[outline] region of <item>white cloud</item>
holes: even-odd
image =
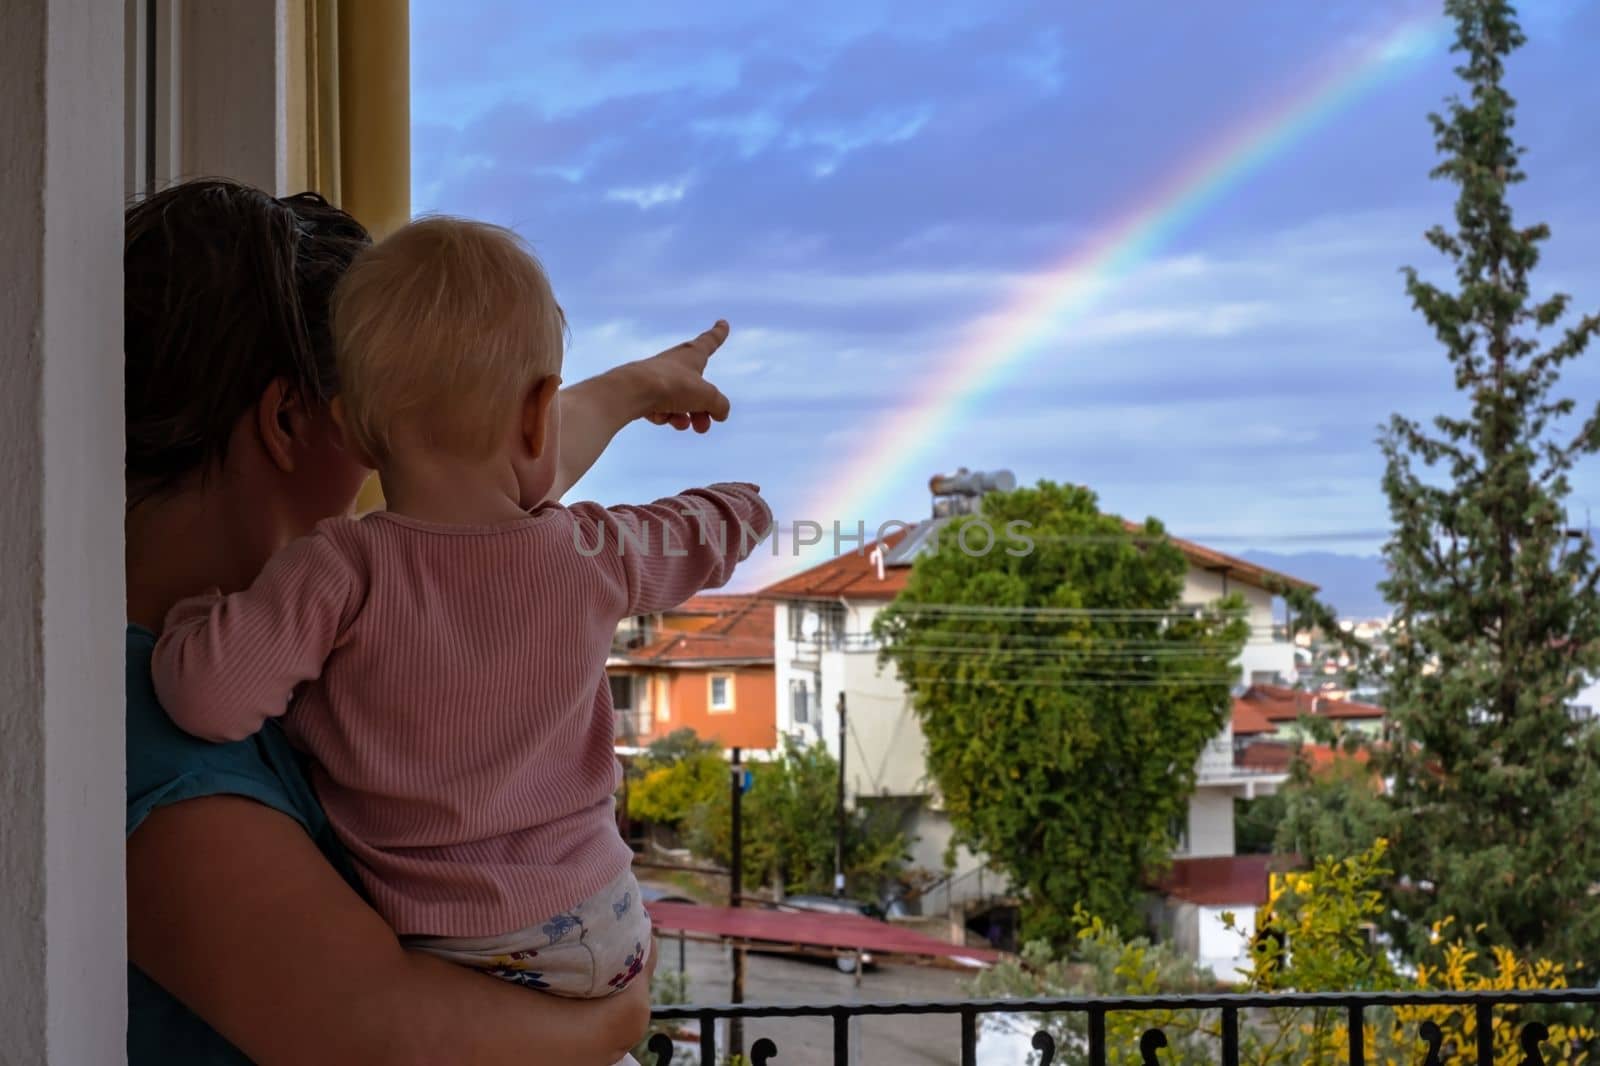
[[[661,182],[646,186],[613,188],[606,191],[605,198],[610,201],[631,203],[643,210],[682,200],[690,184],[689,178],[685,177],[672,182]]]

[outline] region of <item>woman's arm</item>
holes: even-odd
[[[212,796],[178,803],[155,810],[127,841],[129,959],[261,1066],[399,1066],[448,1063],[464,1066],[526,1066],[533,1062],[612,1066],[642,1034],[649,1022],[648,978],[609,1000],[556,999],[402,949],[395,935],[337,874],[300,826],[283,814],[239,796]]]
[[[727,338],[730,328],[723,320],[697,337],[646,359],[627,364],[564,389],[560,394],[561,449],[556,480],[548,499],[558,500],[585,474],[624,425],[644,416],[657,424],[669,424],[680,430],[691,428],[706,433],[711,421],[725,421],[729,411],[728,399],[703,375],[709,358]]]

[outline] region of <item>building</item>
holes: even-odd
[[[775,704],[773,612],[755,596],[701,595],[670,611],[626,620],[620,628],[607,669],[617,721],[617,741],[620,751],[634,751],[676,730],[690,728],[701,738],[727,748],[768,751],[778,747]]]
[[[1293,865],[1293,857],[1252,855],[1175,859],[1157,887],[1163,901],[1156,919],[1163,939],[1212,972],[1220,982],[1231,982],[1251,966],[1250,942],[1255,936],[1257,911],[1269,901],[1272,874]],[[1224,920],[1225,914],[1232,914],[1233,929]]]
[[[127,197],[191,175],[227,175],[280,195],[315,188],[381,233],[409,215],[409,24],[405,0],[209,3],[196,0],[9,0],[0,7],[0,66],[7,90],[0,114],[7,196],[0,205],[0,348],[0,440],[8,502],[1,519],[0,672],[8,693],[0,712],[0,777],[8,814],[0,842],[0,938],[6,961],[0,1020],[8,1062],[107,1066],[125,1059],[124,738],[124,587],[121,503],[125,494],[122,399],[123,211]]]
[[[914,560],[950,511],[936,498],[934,518],[912,529],[899,531],[856,552],[843,554],[765,588],[761,595],[773,601],[779,733],[805,743],[822,740],[837,757],[841,748],[839,699],[843,697],[845,784],[853,802],[895,805],[907,833],[915,839],[912,863],[930,870],[943,870],[952,828],[926,772],[923,736],[907,695],[892,667],[879,667],[873,621],[905,586]],[[1200,607],[1233,592],[1245,599],[1252,634],[1239,660],[1239,684],[1279,682],[1294,678],[1294,647],[1274,612],[1274,588],[1310,588],[1307,583],[1185,540],[1172,539],[1190,563],[1182,605]],[[1181,858],[1232,857],[1234,800],[1272,791],[1287,778],[1282,770],[1260,770],[1238,764],[1231,722],[1200,757],[1195,791],[1176,854]],[[922,898],[923,913],[975,908],[1002,893],[1006,886],[973,855],[961,850],[946,880]]]

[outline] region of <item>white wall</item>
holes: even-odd
[[[1266,590],[1235,579],[1224,579],[1223,575],[1190,567],[1186,575],[1183,603],[1208,604],[1228,594],[1239,594],[1245,601],[1251,633],[1239,661],[1241,683],[1250,683],[1254,671],[1279,673],[1288,681],[1295,676],[1294,651],[1291,642],[1274,640],[1272,634],[1276,619],[1274,613],[1274,597]]]
[[[1600,680],[1583,687],[1571,702],[1574,707],[1587,707],[1592,718],[1600,718]]]
[[[1209,969],[1222,981],[1237,982],[1241,980],[1240,970],[1250,968],[1252,962],[1248,947],[1250,940],[1254,936],[1256,921],[1255,905],[1241,904],[1229,906],[1200,905],[1194,908],[1198,943],[1198,962]],[[1244,935],[1228,930],[1222,919],[1222,914],[1230,911]]]
[[[848,693],[848,753],[846,767],[847,788],[854,794],[910,796],[927,793],[926,742],[908,696],[893,665],[879,666],[875,651],[837,653],[843,690]]]
[[[123,672],[121,279],[123,151],[123,9],[102,0],[5,0],[0,15],[0,304],[0,467],[6,501],[0,517],[0,798],[5,807],[0,861],[0,1062],[54,1066],[103,1066],[124,1061],[126,997],[123,850]]]
[[[1180,853],[1186,857],[1232,856],[1235,850],[1233,792],[1227,790],[1200,788],[1195,791],[1190,800],[1187,819],[1187,848]]]

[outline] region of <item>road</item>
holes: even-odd
[[[748,1003],[786,1004],[965,998],[966,973],[942,968],[898,965],[877,967],[864,974],[859,989],[853,976],[839,973],[831,964],[768,956],[747,956],[744,999]],[[888,1016],[854,1019],[852,1062],[895,1064],[899,1066],[959,1066],[959,1020],[953,1016]],[[755,1019],[745,1023],[745,1048],[762,1036],[771,1038],[779,1049],[772,1066],[832,1066],[832,1023],[830,1019],[782,1019]],[[690,942],[684,948],[689,1002],[710,1004],[730,1001],[731,953],[720,945]],[[660,942],[660,970],[678,970],[678,944],[665,937]],[[675,1066],[682,1061],[699,1062],[684,1051],[675,1056]],[[719,1057],[727,1050],[719,1045]]]

